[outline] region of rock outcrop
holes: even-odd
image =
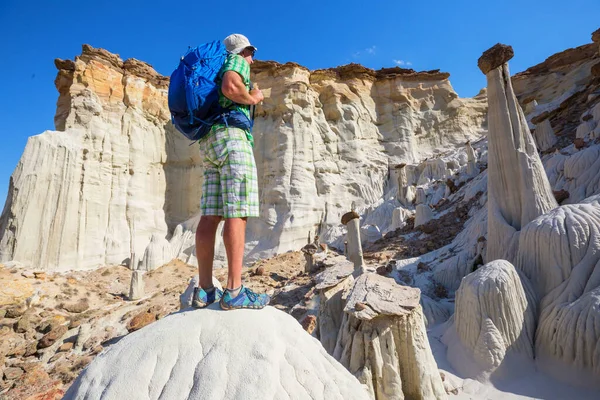
[[[316,284],[315,289],[319,296],[319,307],[317,319],[317,336],[328,353],[333,355],[341,326],[343,317],[343,311],[346,304],[346,291],[351,288],[354,282],[354,264],[340,257],[332,257],[327,260],[329,267],[315,277]]]
[[[599,200],[598,196],[580,204],[562,206],[538,218],[526,226],[521,233],[517,263],[517,267],[531,280],[537,296],[540,300],[540,310],[535,342],[536,357],[540,367],[560,379],[581,385],[589,385],[600,381],[600,332],[597,328],[600,324],[600,213]]]
[[[322,399],[369,399],[368,394],[355,378],[337,362],[289,315],[270,307],[260,311],[253,310],[221,311],[214,305],[200,311],[184,311],[167,317],[126,337],[94,360],[78,378],[67,392],[64,399],[140,399],[149,398],[172,399],[192,398],[197,399],[232,399],[241,398],[264,399],[295,398]]]
[[[421,306],[419,305],[420,293],[419,289],[399,285],[392,279],[369,273],[365,273],[358,278],[350,292],[344,311],[344,317],[336,345],[334,356],[338,360],[368,388],[372,399],[446,399],[446,392],[430,347],[426,332]]]
[[[470,142],[467,142],[465,146],[466,151],[467,155],[467,174],[469,177],[473,177],[477,175],[479,171],[477,167],[477,157],[473,148]]]
[[[531,325],[537,325],[535,336],[535,357],[537,366],[558,378],[574,384],[598,387],[600,368],[600,324],[598,309],[600,296],[600,205],[597,193],[600,176],[597,167],[599,146],[589,144],[581,136],[564,154],[558,152],[545,158],[551,180],[556,190],[567,190],[569,202],[583,202],[558,208],[545,173],[531,140],[521,109],[516,102],[508,76],[507,63],[487,73],[488,82],[490,126],[489,139],[487,260],[505,258],[513,263],[531,283],[536,301],[537,321],[521,324],[522,330],[529,342]],[[482,345],[473,338],[484,339],[484,354],[490,354],[488,365],[493,367],[503,359],[502,343],[507,344],[505,331],[497,328],[496,321],[479,322],[487,334],[473,334],[467,339],[467,332],[459,333],[470,350],[479,355]],[[580,68],[568,73],[575,75],[583,70],[587,75],[578,82],[589,82],[588,49],[581,47],[547,60],[544,68],[558,69],[569,63],[580,62]],[[589,124],[577,130],[577,135],[587,137],[593,127],[588,121],[595,122],[593,108],[581,115],[581,121]],[[457,294],[456,329],[467,326]],[[569,104],[565,99],[557,110],[565,110]],[[522,343],[517,346],[521,355],[528,346]],[[587,92],[595,86],[585,86],[577,91]],[[537,116],[538,122],[548,118],[549,114]],[[527,295],[527,281],[524,277],[522,284]],[[462,283],[477,282],[467,277]],[[598,97],[592,94],[587,98],[592,101]],[[532,296],[527,296],[529,304],[533,303]],[[515,307],[520,316],[522,307]]]
[[[488,118],[489,122],[488,145],[488,239],[487,260],[504,259],[514,261],[517,250],[519,232],[528,222],[558,206],[555,200],[534,142],[521,108],[513,91],[507,62],[514,54],[511,47],[498,44],[483,54],[479,61],[479,66],[486,75],[488,87]]]
[[[159,267],[167,263],[177,256],[179,254],[173,252],[173,247],[162,235],[154,233],[144,253],[139,269],[146,271],[150,271]]]
[[[101,265],[126,263],[132,252],[142,257],[154,233],[169,241],[178,223],[193,232],[199,208],[202,174],[197,149],[171,126],[166,102],[168,79],[156,73],[149,65],[134,59],[123,61],[117,55],[85,45],[75,61],[57,60],[58,75],[55,83],[60,94],[55,121],[56,130],[31,137],[11,180],[6,206],[0,220],[0,261],[16,260],[25,265],[52,270],[88,269]],[[271,94],[257,110],[254,136],[261,197],[260,218],[249,221],[247,233],[247,255],[249,260],[300,248],[305,242],[306,233],[322,223],[325,229],[337,225],[345,207],[355,201],[358,207],[373,204],[381,198],[390,178],[390,166],[419,160],[432,154],[438,146],[453,147],[480,136],[484,129],[486,105],[484,98],[460,99],[452,89],[446,73],[431,71],[422,73],[397,68],[375,71],[356,65],[327,70],[310,71],[294,63],[255,62],[252,68],[254,81],[262,87],[272,89]],[[185,246],[185,255],[174,251],[173,256],[193,260],[192,241]],[[219,244],[217,259],[223,258],[224,250]]]
[[[526,363],[533,366],[536,307],[535,296],[527,278],[521,278],[513,265],[505,260],[497,260],[486,264],[464,278],[456,294],[454,318],[443,339],[448,347],[448,359],[458,371],[468,376],[475,376],[485,379],[494,373],[506,375],[519,364]],[[469,370],[469,363],[465,362],[465,356],[476,365],[477,371]]]

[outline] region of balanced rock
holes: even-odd
[[[537,217],[558,206],[553,194],[545,171],[522,110],[513,91],[507,61],[513,56],[512,47],[501,45],[497,45],[485,52],[480,61],[480,67],[486,64],[494,68],[482,68],[486,74],[488,91],[488,119],[489,123],[488,144],[488,237],[487,260],[504,259],[513,262],[517,253],[519,232],[523,227]]]
[[[317,340],[308,335],[294,318],[271,307],[260,310],[241,310],[222,312],[216,303],[205,309],[186,311],[171,315],[135,333],[128,335],[91,363],[76,380],[65,395],[64,399],[174,399],[272,399],[295,398],[318,399],[369,399],[367,392],[347,370],[326,353]]]
[[[483,73],[487,74],[491,71],[501,66],[507,62],[514,57],[514,52],[511,46],[506,45],[498,43],[491,48],[484,52],[478,61],[478,66]]]

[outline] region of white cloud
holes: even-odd
[[[412,62],[403,60],[398,60],[394,59],[393,61],[396,65],[401,66],[411,66],[412,64]]]
[[[353,58],[359,58],[365,54],[372,55],[376,53],[376,46],[374,45],[370,47],[360,51],[357,51],[352,54]]]

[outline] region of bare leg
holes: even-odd
[[[225,218],[224,234],[223,236],[228,262],[228,274],[227,289],[238,289],[241,285],[241,275],[245,241],[245,233],[247,218]]]
[[[199,282],[199,287],[204,288],[209,288],[213,286],[212,281],[212,274],[214,254],[215,238],[218,225],[222,218],[219,216],[202,216],[197,227],[195,239],[196,245],[196,254],[198,262]]]

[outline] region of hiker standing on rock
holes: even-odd
[[[216,301],[220,301],[221,308],[228,310],[242,308],[263,308],[271,301],[268,295],[254,293],[242,284],[241,277],[245,243],[245,233],[247,217],[259,217],[259,203],[256,166],[253,153],[253,139],[250,128],[246,129],[235,127],[223,120],[217,120],[208,134],[199,141],[204,172],[204,182],[202,190],[201,207],[202,215],[196,231],[196,251],[199,268],[199,287],[195,288],[192,306],[199,308],[205,307]],[[243,34],[232,34],[223,40],[228,54],[217,78],[219,89],[219,105],[225,109],[240,112],[250,119],[250,106],[258,104],[265,98],[258,88],[250,90],[250,69],[256,49]],[[227,287],[223,292],[213,286],[212,278],[215,238],[218,225],[225,218],[223,237],[228,261],[228,274]]]

